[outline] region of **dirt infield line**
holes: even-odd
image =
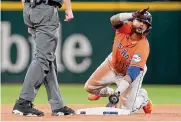
[[[45,112],[45,116],[43,117],[28,117],[13,115],[11,114],[13,105],[7,104],[2,104],[1,107],[1,120],[4,121],[75,121],[73,122],[80,121],[100,121],[98,122],[105,121],[181,121],[181,105],[154,105],[153,108],[152,114],[144,114],[142,110],[140,110],[137,114],[131,115],[101,115],[103,116],[93,115],[90,116],[86,115],[82,115],[66,116],[62,116],[54,117],[56,116],[51,116],[51,110],[49,105],[36,105],[35,107]],[[75,105],[68,105],[71,107],[75,109],[75,110],[83,108],[97,107],[101,107],[104,105],[86,105],[79,104]]]

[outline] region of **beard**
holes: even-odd
[[[139,35],[143,34],[144,32],[144,30],[142,28],[133,26],[133,32]]]
[[[139,28],[137,28],[136,30],[135,28],[135,33],[140,35],[144,33],[143,29]]]

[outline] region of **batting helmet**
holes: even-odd
[[[144,14],[144,16],[137,18],[134,19],[140,20],[148,24],[148,28],[147,29],[144,33],[148,33],[147,34],[151,31],[152,27],[152,16],[147,10]]]

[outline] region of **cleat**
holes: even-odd
[[[93,101],[101,99],[100,98],[100,96],[92,94],[89,94],[88,96],[88,100]]]
[[[146,114],[150,114],[152,110],[152,105],[153,107],[151,100],[148,100],[147,104],[144,106],[143,105],[143,109]]]

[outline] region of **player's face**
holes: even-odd
[[[145,23],[145,22],[141,20],[136,20],[136,18],[133,22],[133,26],[135,31],[135,33],[139,34],[143,34],[148,27],[147,23]]]

